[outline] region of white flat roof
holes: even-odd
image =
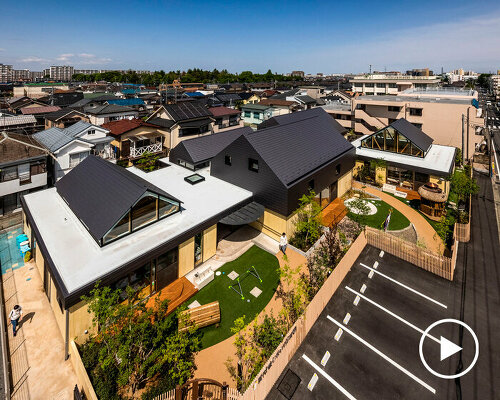
[[[183,179],[195,172],[176,165],[171,164],[160,170],[146,173],[134,167],[127,169],[182,201],[182,211],[102,247],[97,244],[57,192],[55,187],[25,195],[24,198],[52,260],[68,292],[71,293],[91,282],[95,281],[141,255],[145,254],[162,244],[173,239],[188,230],[206,221],[233,206],[252,197],[251,192],[211,176],[208,169],[195,171],[205,177],[205,181],[192,185]],[[168,158],[161,161],[168,162]]]
[[[437,174],[448,174],[455,161],[455,148],[451,146],[432,144],[425,157],[423,158],[373,149],[361,147],[361,141],[370,135],[366,135],[362,137],[352,142],[352,143],[356,148],[356,155],[373,159],[382,159],[386,161],[406,165],[409,167],[415,167],[435,172]]]

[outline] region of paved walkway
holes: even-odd
[[[42,286],[42,282],[35,264],[31,261],[15,271],[10,270],[2,276],[5,299],[5,307],[8,313],[14,304],[20,304],[23,308],[23,316],[17,336],[13,337],[10,322],[8,328],[9,335],[8,339],[11,357],[12,372],[15,384],[12,399],[73,400],[73,389],[77,379],[71,364],[70,360],[64,361],[64,343],[51,308]]]
[[[359,182],[353,181],[353,188],[357,189],[361,189],[368,193],[378,197],[385,202],[399,211],[408,218],[415,228],[417,235],[417,239],[419,243],[424,245],[429,250],[441,254],[443,254],[445,247],[443,242],[429,223],[419,212],[397,199],[382,191],[369,186],[362,189],[362,186]]]
[[[236,361],[234,342],[234,335],[221,342],[201,351],[196,357],[195,362],[197,366],[195,373],[195,378],[209,378],[214,379],[220,382],[225,382],[235,388],[237,383],[233,381],[228,372],[225,363],[229,357]],[[306,258],[293,250],[289,249],[287,253],[289,265],[293,268],[300,266],[306,267]],[[277,299],[275,294],[269,303],[259,315],[260,319],[264,314],[268,314],[272,311],[275,316],[278,314],[282,306],[281,300]],[[285,263],[282,253],[276,253],[279,262],[281,268]]]

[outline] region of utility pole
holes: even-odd
[[[462,162],[463,164],[465,160],[464,159],[465,155],[464,148],[464,121],[465,117],[463,113],[462,115]]]
[[[371,75],[372,70],[372,66],[370,63],[369,68],[369,72]]]
[[[467,150],[466,148],[467,154],[467,160],[469,160],[469,124],[470,126],[469,113],[470,107],[468,107],[467,110]]]

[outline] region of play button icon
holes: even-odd
[[[462,348],[442,336],[440,338],[440,361],[442,361],[447,358],[462,350]]]
[[[478,339],[474,331],[466,324],[460,320],[452,319],[442,319],[431,324],[423,333],[420,339],[419,346],[419,354],[424,367],[435,376],[445,379],[453,379],[461,377],[470,371],[477,361],[479,354],[479,344]],[[469,366],[459,373],[452,375],[447,375],[441,374],[435,371],[430,367],[425,359],[423,352],[423,343],[426,338],[430,337],[429,332],[436,326],[447,323],[458,324],[465,328],[471,335],[475,344],[475,354],[473,359]],[[461,347],[442,336],[440,338],[440,362],[455,354],[463,350]]]

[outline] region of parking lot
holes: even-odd
[[[367,246],[321,314],[268,396],[270,400],[297,399],[456,399],[455,381],[437,377],[425,368],[419,355],[419,343],[424,331],[434,322],[447,318],[459,318],[461,291],[458,282],[452,283],[372,247]],[[446,375],[455,374],[461,355],[464,369],[471,364],[475,349],[472,337],[467,331],[463,334],[463,343],[459,339],[459,326],[454,324],[442,324],[429,331],[423,342],[423,354],[430,367],[437,372]],[[440,361],[440,340],[441,336],[457,344],[462,344],[464,350]]]

